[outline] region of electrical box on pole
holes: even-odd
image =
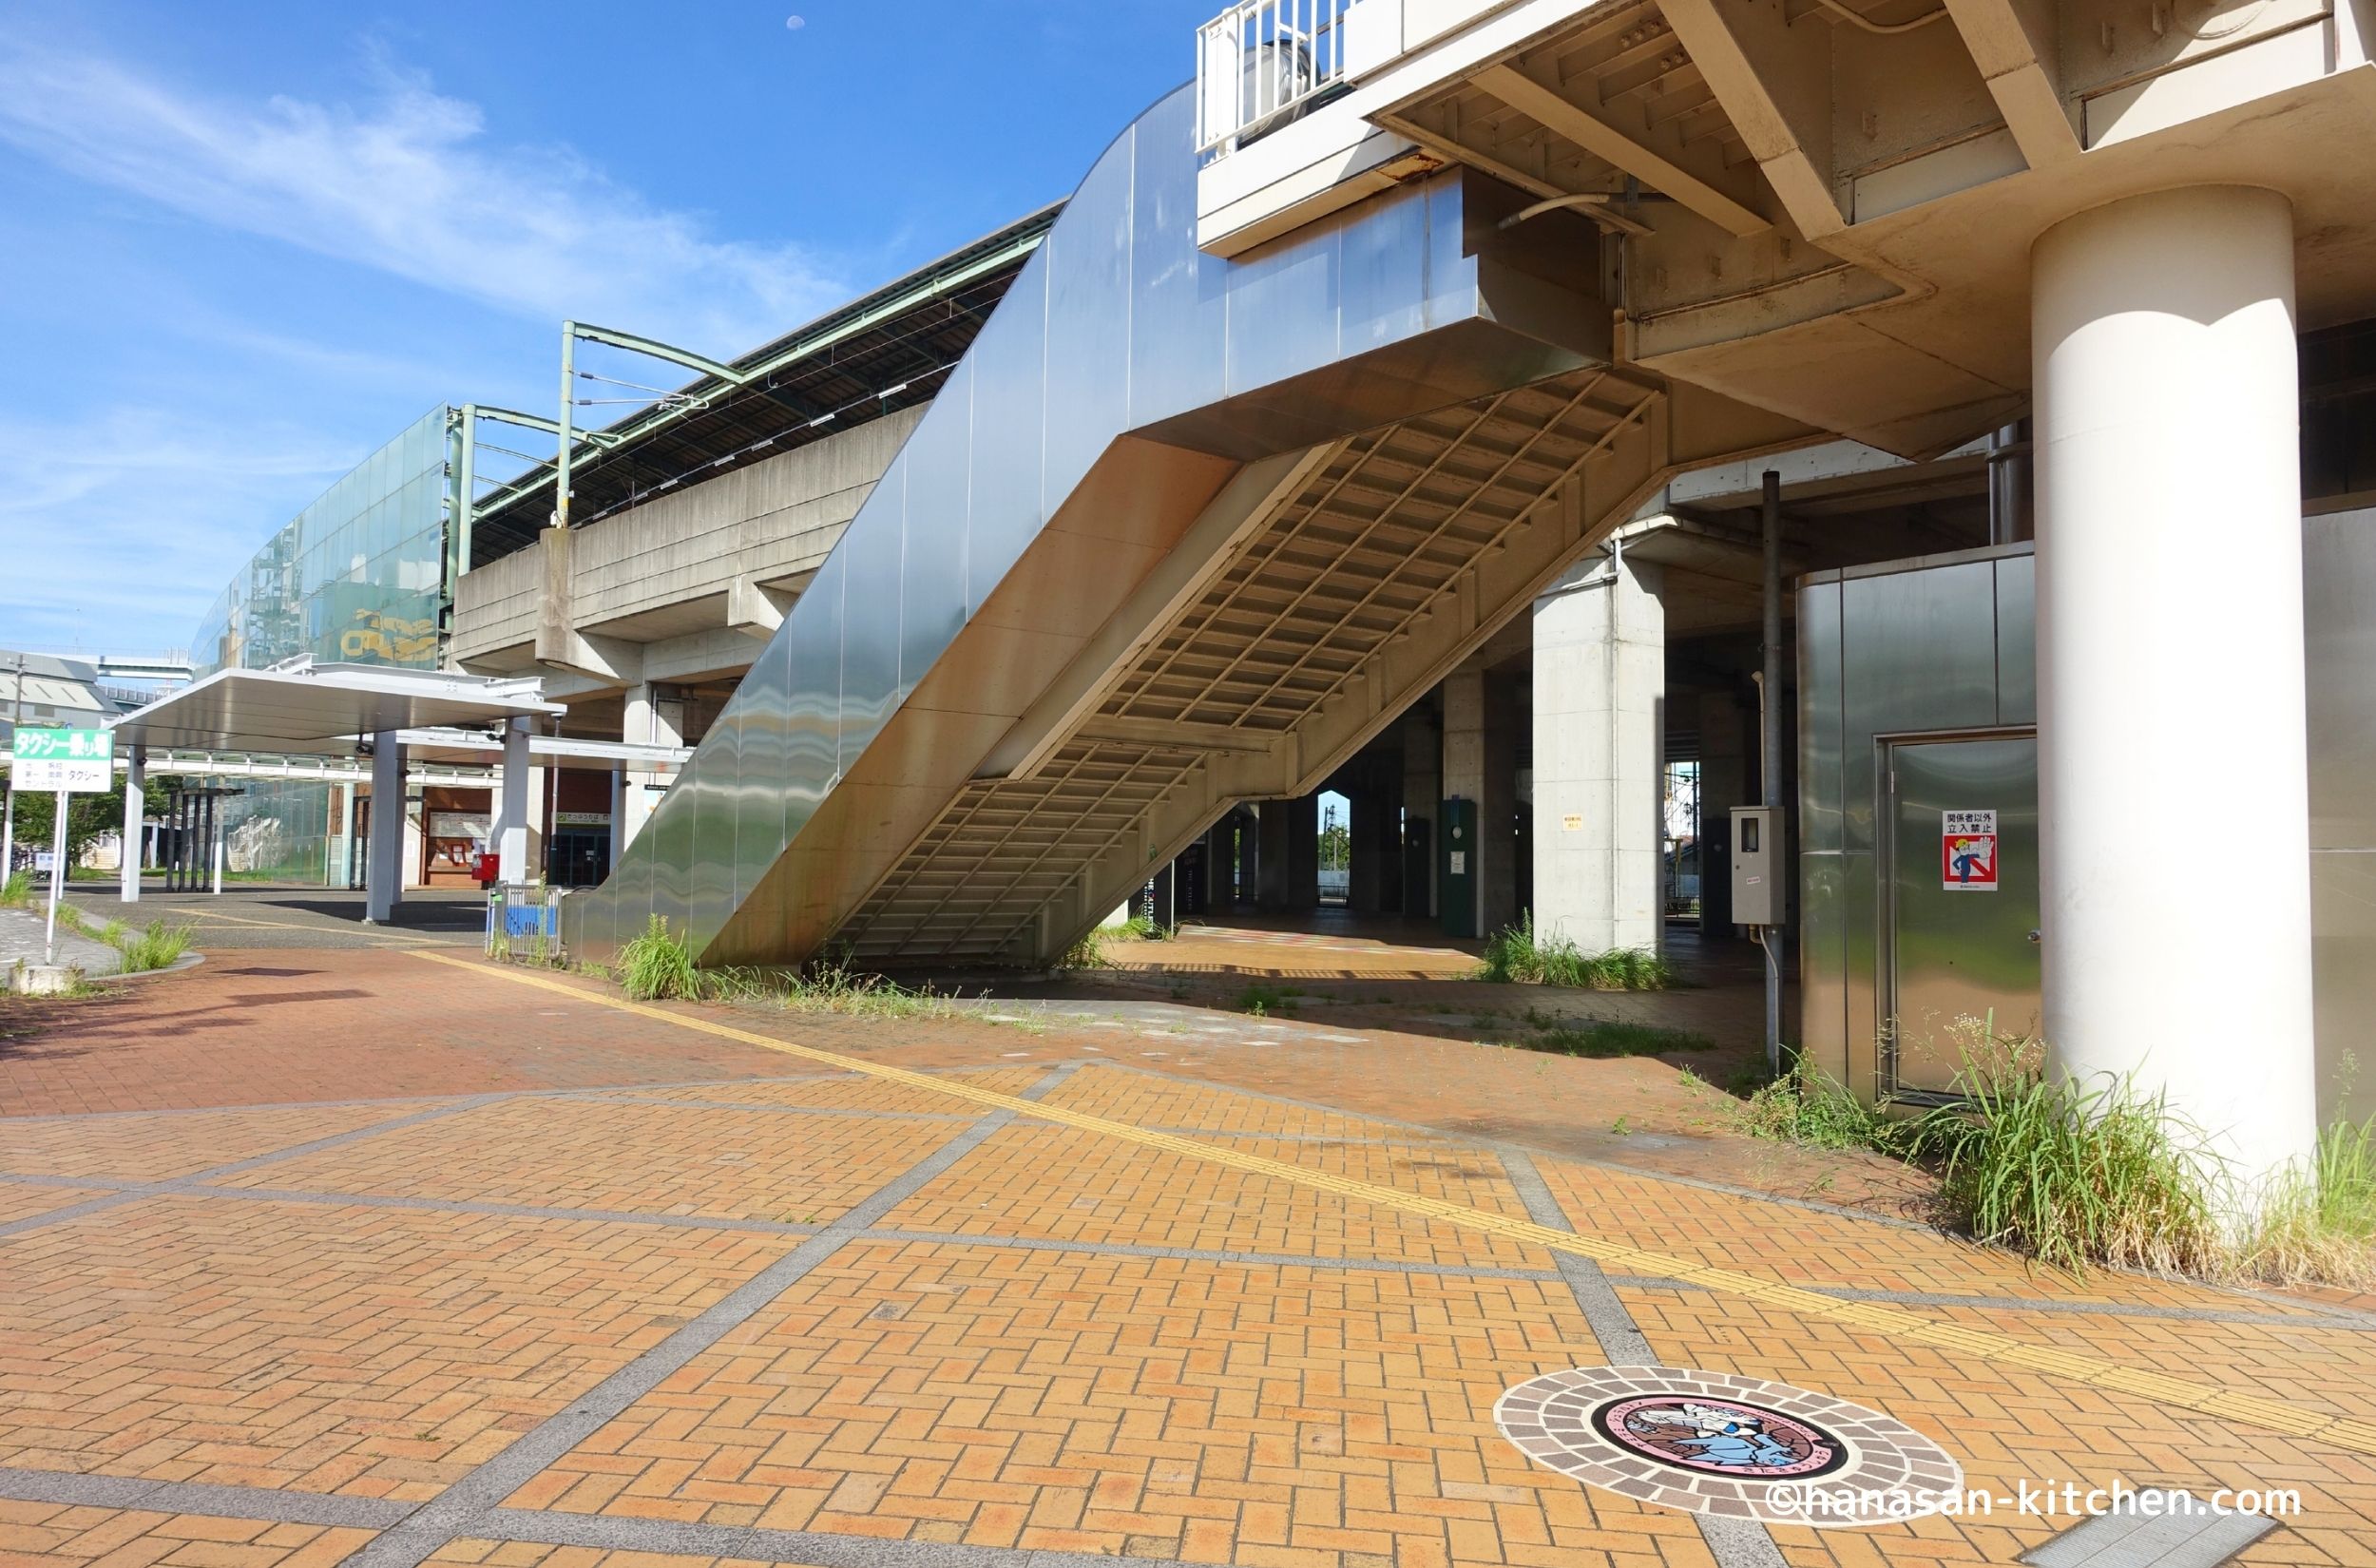
[[[1777,927],[1784,923],[1787,907],[1784,881],[1783,811],[1774,807],[1733,807],[1732,812],[1732,918],[1736,924],[1758,927]]]

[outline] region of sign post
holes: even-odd
[[[68,813],[73,793],[104,793],[112,783],[112,731],[105,730],[15,728],[11,737],[11,785],[29,790],[47,790],[54,793],[53,827],[44,965],[54,966],[56,919],[66,870]]]

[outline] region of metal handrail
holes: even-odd
[[[1353,0],[1241,0],[1198,29],[1198,152],[1201,155],[1226,151],[1288,118],[1295,108],[1343,82],[1347,73],[1342,22]]]

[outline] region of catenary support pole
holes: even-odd
[[[2126,1079],[2204,1134],[2240,1181],[2235,1214],[2254,1205],[2250,1184],[2311,1151],[2315,1112],[2293,214],[2286,197],[2262,188],[2194,186],[2130,198],[2065,219],[2032,248],[2043,1033],[2051,1061],[2064,1076],[2091,1084]],[[2216,592],[2205,594],[2203,564],[2215,562]]]
[[[1779,471],[1767,469],[1762,476],[1761,517],[1763,556],[1761,583],[1762,652],[1760,757],[1762,805],[1778,813],[1783,804],[1781,607],[1781,525]],[[1759,939],[1766,962],[1765,1044],[1770,1073],[1781,1072],[1781,1004],[1780,927],[1770,926],[1760,928]]]
[[[0,883],[5,883],[13,870],[14,836],[13,813],[15,792],[15,774],[12,763],[5,795],[5,804],[0,806]],[[14,677],[10,714],[11,735],[21,719],[22,696],[24,678],[25,655],[14,654]]]
[[[366,922],[376,924],[388,923],[401,900],[403,850],[405,833],[405,749],[395,731],[379,732],[374,738],[373,773],[366,880]]]
[[[565,320],[563,331],[555,502],[551,516],[551,526],[565,529],[569,525],[575,392],[574,350],[577,339],[577,323]]]

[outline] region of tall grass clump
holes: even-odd
[[[2240,1267],[2251,1275],[2280,1285],[2317,1282],[2362,1288],[2376,1284],[2376,1116],[2359,1123],[2339,1120],[2323,1129],[2309,1164],[2280,1173],[2263,1191],[2252,1233],[2241,1251]]]
[[[0,879],[0,907],[24,907],[31,901],[31,881],[29,871],[16,870]]]
[[[1621,948],[1588,954],[1569,940],[1538,938],[1530,914],[1517,926],[1496,932],[1485,944],[1482,966],[1473,978],[1495,983],[1539,984],[1608,991],[1641,991],[1666,989],[1677,984],[1675,972],[1664,957],[1651,947]]]
[[[621,947],[616,969],[621,983],[629,996],[638,1000],[696,999],[703,994],[702,977],[694,966],[687,942],[670,933],[665,918],[654,913],[643,931]]]
[[[1102,928],[1087,933],[1075,942],[1057,959],[1052,967],[1060,971],[1082,971],[1112,967],[1112,961],[1106,950],[1107,932]]]
[[[169,967],[187,952],[192,944],[192,927],[187,925],[171,925],[161,918],[135,931],[120,925],[109,925],[103,936],[121,955],[120,973],[148,972]]]
[[[1882,1105],[1867,1105],[1843,1084],[1825,1076],[1802,1056],[1779,1076],[1749,1095],[1736,1114],[1738,1126],[1751,1137],[1832,1152],[1869,1151],[1902,1157],[1910,1152],[1910,1125]]]
[[[2212,1276],[2227,1272],[2228,1248],[2215,1202],[2219,1164],[2198,1133],[2175,1117],[2162,1095],[2145,1093],[2130,1078],[2060,1079],[2046,1071],[2038,1041],[1990,1038],[1983,1028],[1966,1049],[1954,1085],[1963,1101],[1928,1112],[1914,1127],[1912,1147],[1939,1167],[1942,1201],[1951,1217],[1982,1241],[2028,1252],[2046,1264],[2078,1272],[2092,1263]]]

